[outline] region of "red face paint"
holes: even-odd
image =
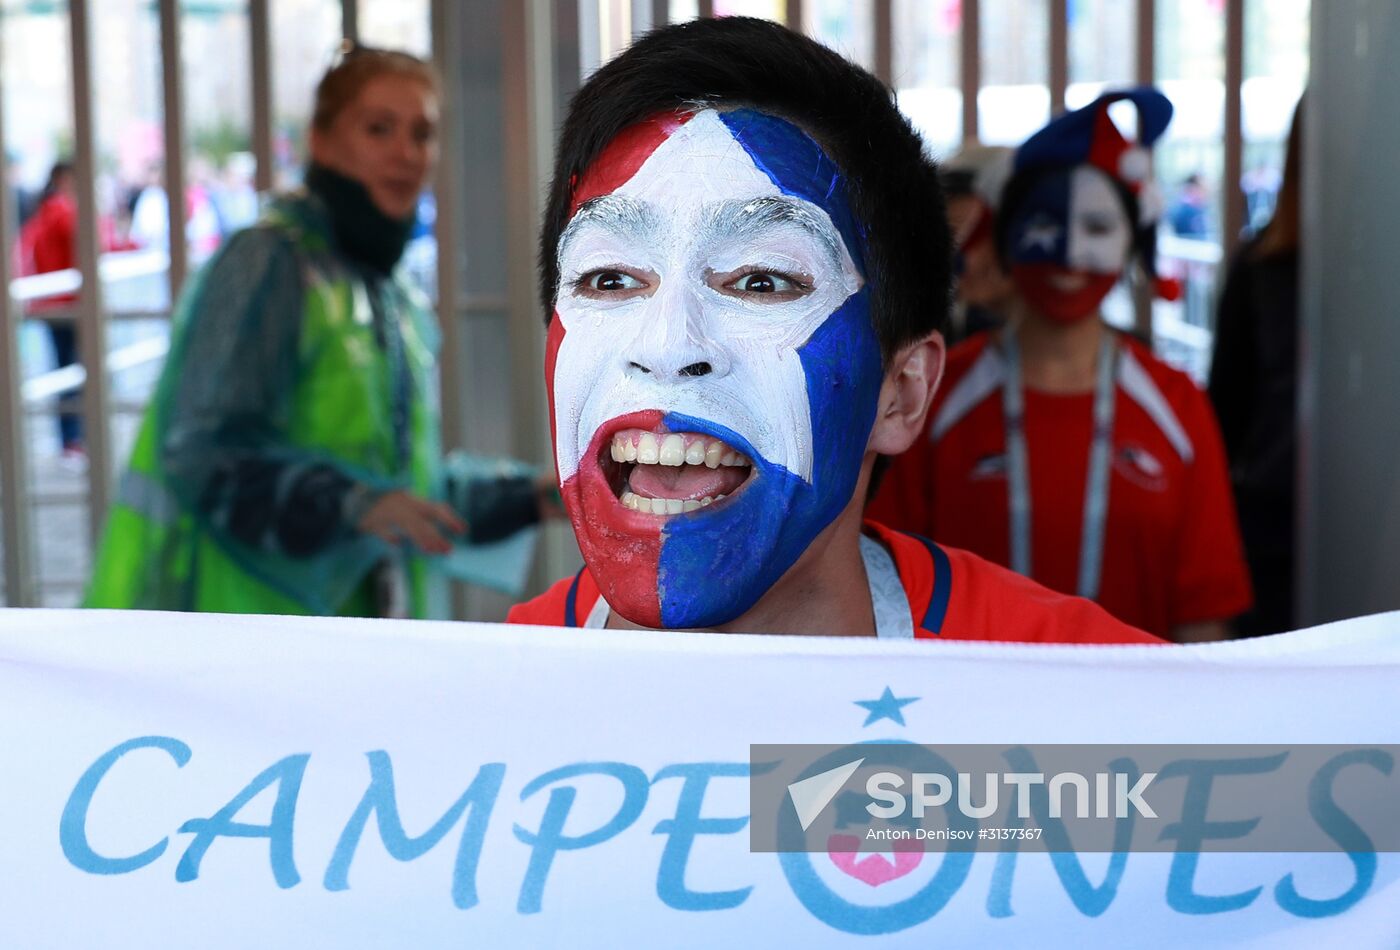
[[[1101,303],[1117,282],[1119,275],[1115,273],[1102,273],[1070,268],[1055,263],[1029,263],[1012,265],[1011,275],[1021,293],[1037,312],[1059,323],[1070,324],[1095,315]]]

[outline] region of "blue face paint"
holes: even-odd
[[[709,433],[744,451],[753,460],[755,472],[744,490],[715,510],[670,520],[664,532],[658,576],[664,627],[703,627],[723,623],[751,608],[803,553],[819,533],[842,512],[854,492],[875,415],[881,375],[880,349],[869,320],[868,288],[863,288],[823,323],[798,353],[807,383],[815,451],[812,483],[760,456],[736,433],[717,431],[704,420],[669,414],[663,421],[670,430]]]
[[[873,326],[863,236],[840,171],[814,140],[789,122],[751,110],[702,110],[615,140],[629,146],[616,156],[612,146],[584,177],[586,198],[560,243],[561,284],[547,365],[563,496],[590,570],[612,608],[637,623],[665,627],[711,627],[730,622],[752,608],[850,503],[861,471],[883,378],[881,351]],[[723,443],[715,451],[743,453],[746,460],[711,477],[702,468],[679,472],[643,469],[642,442],[680,433],[691,444]],[[751,275],[767,275],[774,297],[739,284]]]
[[[798,350],[810,408],[814,466],[810,483],[778,464],[764,459],[735,432],[718,432],[705,420],[670,413],[663,421],[669,430],[711,434],[744,451],[753,461],[755,473],[744,489],[719,508],[669,520],[664,530],[657,576],[662,622],[665,627],[705,627],[724,623],[750,609],[796,562],[815,539],[847,506],[855,489],[875,415],[883,373],[880,347],[871,322],[868,283],[831,314]],[[863,246],[840,173],[812,139],[788,122],[747,109],[719,116],[746,152],[784,193],[816,203],[830,216],[857,267],[864,273]]]
[[[1041,177],[1018,204],[1008,225],[1008,259],[1013,264],[1052,264],[1067,265],[1071,201],[1071,176],[1067,169]]]
[[[752,110],[743,109],[719,114],[720,119],[758,167],[786,194],[808,200],[825,211],[840,234],[859,272],[867,277],[864,255],[864,234],[851,209],[844,179],[839,170],[815,141],[795,126],[781,119]]]

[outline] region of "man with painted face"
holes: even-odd
[[[1219,433],[1205,396],[1188,377],[1157,360],[1145,346],[1107,327],[1099,306],[1138,253],[1152,277],[1152,236],[1159,210],[1150,181],[1147,149],[1165,129],[1173,111],[1167,98],[1152,88],[1106,94],[1088,106],[1057,118],[1019,148],[997,222],[998,245],[1018,291],[1007,329],[977,336],[950,352],[944,389],[934,404],[928,435],[894,465],[869,513],[898,527],[933,534],[1062,591],[1094,599],[1123,621],[1178,641],[1220,639],[1225,621],[1249,607],[1251,596]],[[1108,114],[1113,103],[1137,109],[1138,142],[1129,142]]]
[[[542,292],[549,323],[546,363],[558,476],[587,567],[511,613],[513,623],[900,637],[1147,642],[1153,639],[1116,621],[1087,601],[1064,598],[968,554],[862,521],[863,503],[876,456],[901,452],[918,436],[942,369],[950,274],[950,240],[936,170],[877,79],[810,40],[764,20],[698,20],[651,33],[595,73],[574,99],[562,135],[541,244]]]

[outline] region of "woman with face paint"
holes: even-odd
[[[86,602],[90,606],[235,612],[423,617],[443,613],[442,585],[426,555],[444,555],[471,524],[472,539],[489,541],[537,519],[536,490],[528,474],[472,480],[441,478],[434,373],[437,331],[426,305],[395,268],[414,227],[419,199],[437,161],[438,79],[429,64],[401,52],[348,47],[318,85],[304,190],[274,200],[256,225],[234,236],[185,291],[177,309],[171,351],[112,510]]]
[[[549,326],[545,363],[560,489],[587,566],[510,614],[513,622],[576,626],[923,638],[1103,642],[1154,642],[1088,602],[1062,597],[978,558],[863,520],[863,505],[877,455],[900,453],[918,436],[941,372],[952,246],[936,168],[878,80],[807,38],[765,21],[723,17],[655,30],[596,72],[574,99],[563,131],[541,246],[541,289]]]
[[[997,223],[998,246],[1017,289],[1010,326],[968,341],[950,354],[946,389],[934,407],[928,437],[916,451],[898,461],[873,511],[897,524],[970,549],[1060,591],[1095,599],[1121,620],[1179,641],[1220,639],[1224,622],[1249,607],[1250,591],[1217,426],[1206,399],[1189,378],[1158,361],[1145,347],[1105,325],[1099,305],[1140,252],[1151,275],[1152,230],[1158,217],[1146,151],[1170,122],[1171,105],[1159,91],[1143,88],[1109,95],[1053,121],[1018,150]],[[1115,101],[1137,107],[1138,142],[1127,141],[1108,114]]]

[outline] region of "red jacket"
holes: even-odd
[[[1116,620],[1095,604],[1084,599],[1062,595],[965,551],[938,545],[918,536],[894,531],[873,522],[866,522],[866,532],[883,543],[890,553],[908,597],[916,639],[932,639],[1094,644],[1127,644],[1162,643],[1158,638]],[[507,623],[582,627],[601,594],[586,567],[573,577],[560,580],[542,595],[510,609]]]

